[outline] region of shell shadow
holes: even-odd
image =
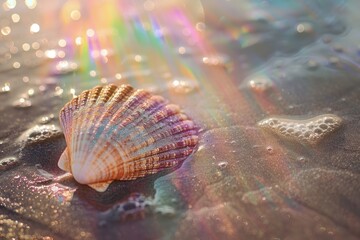
[[[181,166],[172,169],[164,170],[158,173],[134,180],[126,181],[114,181],[105,192],[98,192],[86,185],[79,185],[73,196],[72,204],[77,204],[77,201],[85,202],[94,208],[101,211],[107,210],[111,207],[116,203],[125,199],[130,195],[134,193],[140,193],[147,197],[153,197],[155,194],[154,182],[160,177],[169,174]]]
[[[42,169],[50,173],[55,175],[59,174],[63,171],[57,167],[57,162],[60,157],[66,146],[65,140],[63,135],[61,134],[43,141],[27,143],[21,148],[19,156],[20,161],[28,165],[36,165],[40,164]]]

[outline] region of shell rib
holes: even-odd
[[[64,131],[67,147],[59,159],[58,166],[65,171],[72,173],[76,181],[82,184],[86,184],[98,191],[105,191],[110,183],[115,180],[131,180],[166,169],[178,166],[193,152],[198,140],[197,129],[194,123],[175,105],[167,103],[161,96],[153,95],[142,89],[137,90],[128,85],[122,85],[118,87],[114,85],[100,86],[83,92],[64,106],[59,115],[61,125]]]

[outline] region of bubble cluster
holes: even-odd
[[[15,166],[19,163],[18,159],[14,157],[10,157],[2,159],[0,161],[0,171],[4,171],[9,169]]]
[[[57,96],[61,96],[63,93],[64,91],[65,90],[58,86],[54,88],[56,89],[55,90],[54,95]]]
[[[275,117],[271,117],[260,121],[258,124],[261,128],[269,130],[278,136],[306,144],[314,145],[318,143],[328,135],[336,130],[340,127],[342,123],[342,119],[336,115],[330,114],[323,114],[325,115],[320,115],[313,118],[300,120],[296,119],[291,119]]]
[[[12,105],[14,106],[12,107],[19,108],[28,108],[32,106],[32,103],[30,99],[23,97],[20,98],[14,101]]]
[[[54,75],[63,75],[75,72],[80,69],[77,63],[76,62],[68,61],[63,60],[56,63],[55,67],[53,68],[52,73]]]
[[[67,55],[66,54],[63,50],[55,49],[47,49],[49,50],[45,50],[42,55],[44,55],[45,58],[50,59],[63,58]]]
[[[180,94],[187,94],[195,91],[199,89],[199,85],[198,85],[197,81],[189,79],[181,78],[177,78],[168,84],[168,86],[169,90],[175,93]]]
[[[54,125],[51,126],[39,127],[34,131],[30,134],[28,139],[31,141],[40,141],[44,140],[48,138],[50,138],[55,135],[59,135],[60,133],[60,131],[54,127]]]
[[[5,83],[4,85],[0,87],[0,93],[6,93],[10,92],[11,88],[10,87],[10,83]]]
[[[102,214],[104,218],[104,220],[100,221],[100,225],[104,225],[109,221],[117,221],[134,220],[140,218],[144,218],[146,213],[151,205],[151,201],[148,200],[143,194],[139,193],[134,193],[129,196],[127,200],[123,202],[117,204],[113,207]]]
[[[50,114],[50,115],[43,116],[39,119],[39,123],[42,124],[47,124],[51,122],[53,120],[54,120],[55,117],[54,114]]]
[[[226,66],[229,62],[230,60],[228,56],[221,54],[214,54],[212,55],[205,56],[202,58],[202,62],[207,65],[212,66]]]
[[[20,138],[20,140],[25,141],[27,145],[32,144],[34,144],[42,142],[52,138],[61,136],[62,134],[59,128],[54,125],[36,125],[36,126],[30,129],[23,134]]]

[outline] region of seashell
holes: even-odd
[[[113,180],[132,180],[167,169],[179,166],[193,151],[198,141],[197,128],[193,122],[176,105],[170,104],[161,96],[153,95],[143,89],[135,89],[128,85],[122,85],[118,87],[114,85],[93,87],[95,88],[82,92],[79,96],[74,98],[63,107],[59,114],[60,122],[64,132],[67,146],[60,158],[58,164],[60,168],[72,174],[77,182],[88,185],[99,192],[104,192]]]

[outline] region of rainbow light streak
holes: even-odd
[[[180,42],[184,43],[188,42],[201,50],[201,52],[205,52],[206,44],[199,33],[181,8],[173,7],[169,8],[165,13],[155,13],[139,11],[138,15],[136,15],[132,5],[113,0],[100,3],[91,0],[86,6],[81,5],[80,1],[71,0],[64,4],[61,14],[65,26],[65,30],[76,42],[79,36],[82,40],[81,44],[77,42],[75,48],[67,50],[78,59],[82,71],[86,74],[81,77],[85,80],[89,71],[94,70],[98,73],[97,76],[106,76],[119,72],[136,70],[140,67],[156,67],[166,64],[172,73],[176,76],[185,76],[191,79],[198,79],[202,74],[198,72],[196,75],[194,68],[177,57],[173,50],[173,46],[177,47]],[[145,62],[141,61],[141,65],[132,63],[124,60],[133,54],[139,54],[147,56],[149,61]],[[170,29],[185,29],[187,32],[186,36],[175,34],[165,34]],[[81,21],[72,21],[69,17],[73,11],[81,11]],[[110,57],[99,54],[104,50],[109,50],[115,53]],[[106,9],[106,15],[102,14]],[[164,28],[164,22],[168,24]],[[89,29],[92,31],[88,34]],[[110,65],[107,61],[111,61]]]

